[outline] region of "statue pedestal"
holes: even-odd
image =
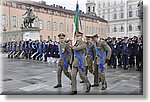
[[[36,27],[31,27],[33,28],[21,28],[21,30],[14,31],[8,32],[3,32],[2,35],[2,42],[9,42],[13,40],[17,41],[26,40],[30,40],[28,39],[35,40],[40,40],[40,29]]]
[[[30,40],[28,39],[35,40],[40,40],[40,29],[36,27],[31,27],[33,28],[22,28],[23,41],[24,40]]]

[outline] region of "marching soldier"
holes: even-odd
[[[117,45],[117,53],[118,63],[118,67],[122,67],[122,47],[123,49],[122,44],[122,38],[118,38]]]
[[[31,46],[32,48],[32,54],[31,59],[32,57],[34,61],[36,57],[35,55],[37,54],[37,45],[36,41],[33,41]]]
[[[12,48],[13,45],[12,42],[9,42],[8,45],[8,58],[10,58],[12,53],[13,53]]]
[[[88,35],[86,35],[86,42],[87,40],[86,45],[87,43],[86,52],[86,56],[87,64],[87,68],[86,77],[88,72],[88,71],[93,74],[93,64],[94,56],[93,45],[93,41],[92,36]]]
[[[29,49],[28,55],[29,53],[28,58],[31,59],[32,51],[32,41],[33,40],[29,39],[28,46],[28,51]]]
[[[95,54],[96,56],[96,51],[94,50],[94,52],[93,50],[94,54],[93,66],[94,72],[93,70],[94,78],[94,84],[91,86],[94,87],[99,86],[99,81],[100,83],[101,79],[98,79],[98,69],[95,58],[96,57]],[[98,43],[98,35],[96,34],[93,36],[92,36],[94,43]],[[93,48],[91,49],[94,49],[94,46],[93,44]]]
[[[67,47],[69,47],[67,43],[65,43],[65,34],[61,33],[58,35],[60,43],[58,46],[60,47],[58,47],[59,49],[60,59],[58,63],[59,68],[57,72],[57,80],[58,82],[56,86],[53,87],[56,88],[62,87],[61,78],[62,74],[62,70],[66,76],[71,80],[71,74],[72,73],[68,72],[68,64],[70,60],[69,55],[69,50],[71,50]]]
[[[116,38],[114,36],[112,39],[112,43],[111,41],[110,46],[112,50],[112,51],[111,60],[110,58],[111,62],[112,68],[116,69],[117,63],[117,47]]]
[[[77,43],[73,46],[74,56],[74,60],[72,66],[73,66],[72,71],[72,93],[71,93],[72,95],[77,94],[77,84],[76,80],[77,72],[79,71],[80,78],[83,80],[86,85],[87,89],[86,88],[86,92],[89,92],[91,88],[91,85],[87,77],[86,75],[85,77],[85,67],[84,69],[86,62],[85,56],[86,52],[86,43],[82,40],[83,34],[84,33],[79,32],[75,32],[76,42]]]
[[[98,68],[98,78],[99,76],[98,80],[100,78],[102,83],[102,87],[101,90],[105,90],[107,87],[107,83],[105,77],[105,69],[104,65],[106,62],[107,64],[110,59],[111,55],[111,49],[108,45],[104,40],[101,40],[97,42],[94,42],[94,49],[96,53],[95,54],[95,59],[94,59],[96,71]],[[97,34],[96,37],[98,36]]]
[[[19,49],[20,51],[20,47],[19,42],[16,42],[16,55],[15,53],[14,58],[17,58],[20,52]]]
[[[140,71],[141,70],[142,72],[143,68],[143,39],[141,37],[138,42],[136,44],[136,64],[137,68],[136,71]]]
[[[93,62],[94,58],[93,45],[93,40],[91,35],[87,35],[85,36],[86,38],[86,46],[87,44],[86,49],[86,54],[85,59],[86,57],[86,61],[85,72],[86,70],[85,74],[87,77],[88,71],[92,74],[93,74]],[[82,80],[80,83],[84,83]]]
[[[25,58],[28,59],[28,50],[27,41],[24,41],[23,47]]]
[[[43,58],[45,59],[42,59],[46,62],[47,62],[47,58],[48,48],[48,43],[47,45],[46,40],[44,40],[43,43]]]

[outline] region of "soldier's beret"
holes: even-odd
[[[63,37],[64,39],[65,35],[66,34],[61,33],[57,36],[60,37],[58,38]]]

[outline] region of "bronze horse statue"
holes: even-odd
[[[32,26],[32,24],[37,17],[37,16],[35,18],[31,18],[27,17],[23,19],[25,20],[23,22],[25,28],[31,28]]]
[[[37,17],[36,15],[35,17],[35,15],[31,8],[27,8],[27,9],[26,13],[21,16],[23,16],[27,14],[27,15],[24,19],[23,24],[25,28],[31,28],[32,26],[32,24]]]

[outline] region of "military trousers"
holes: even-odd
[[[107,85],[107,82],[105,76],[105,72],[102,72],[101,68],[97,67],[100,65],[94,64],[94,85],[99,85],[99,82],[101,79],[102,85]]]
[[[57,72],[57,77],[58,85],[59,85],[63,84],[61,82],[62,70],[66,76],[71,80],[71,73],[67,70],[69,69],[65,69],[64,66],[59,66],[59,68]]]
[[[92,65],[88,65],[90,66],[85,66],[85,73],[86,77],[89,71],[92,75],[93,73],[93,69]]]
[[[72,72],[72,91],[77,91],[77,84],[76,79],[77,73],[79,70],[79,75],[82,80],[83,80],[87,87],[89,87],[91,85],[86,75],[85,74],[86,71],[82,72],[82,70],[81,69],[77,67],[73,67]]]

